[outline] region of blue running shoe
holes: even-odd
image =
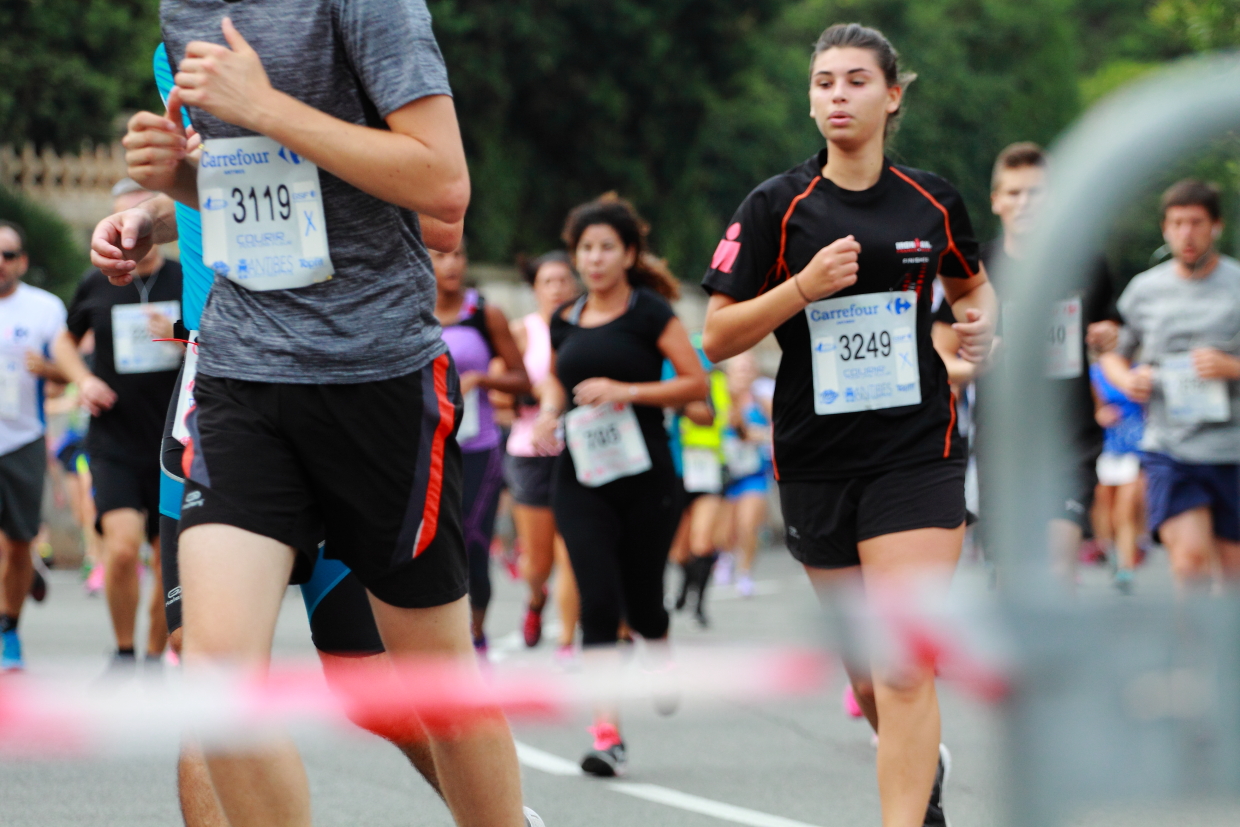
[[[24,670],[24,665],[20,640],[16,630],[11,630],[3,633],[3,650],[0,656],[0,671],[19,671]]]

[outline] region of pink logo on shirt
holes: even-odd
[[[735,239],[739,237],[742,227],[738,221],[728,227],[725,234],[725,238],[720,241],[712,257],[711,268],[726,273],[731,273],[735,262],[741,248],[741,243]]]

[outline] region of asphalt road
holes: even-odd
[[[848,827],[879,824],[873,748],[868,726],[841,713],[839,676],[814,696],[755,703],[705,704],[688,697],[674,716],[662,719],[645,703],[625,708],[625,732],[630,751],[630,773],[624,781],[608,782],[579,776],[574,765],[588,744],[585,709],[556,724],[516,723],[527,801],[553,827],[682,825],[689,827],[746,824],[756,827]],[[165,744],[152,752],[67,761],[0,759],[0,825],[23,827],[174,825],[180,823],[174,776],[175,748]],[[367,733],[326,729],[297,735],[312,787],[315,824],[381,827],[451,825],[446,809],[392,746]],[[758,566],[759,596],[742,600],[728,587],[713,590],[713,627],[702,631],[684,615],[674,620],[673,639],[683,644],[812,642],[818,639],[816,602],[800,571],[782,549],[763,553]],[[990,825],[1003,822],[1001,726],[998,712],[943,686],[944,738],[954,756],[953,773],[944,797],[954,827]],[[23,637],[31,674],[103,671],[110,638],[103,600],[84,596],[73,572],[54,572],[48,602],[28,609],[23,620]],[[489,623],[496,661],[552,662],[551,646],[526,651],[517,637],[523,591],[496,567],[496,596]],[[1077,819],[1081,825],[1238,824],[1240,808],[1223,804],[1184,808],[1096,811]],[[313,655],[300,595],[290,588],[277,630],[276,655],[306,657]],[[1145,588],[1166,589],[1165,565],[1158,558],[1142,576]],[[1102,572],[1085,572],[1085,592],[1110,600]]]

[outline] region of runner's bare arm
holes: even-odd
[[[57,366],[67,379],[78,384],[81,398],[93,415],[98,415],[115,404],[117,397],[114,391],[102,380],[95,376],[86,365],[78,351],[78,341],[69,330],[63,328],[54,341],[52,347],[52,354]]]
[[[673,316],[667,323],[657,342],[660,351],[671,363],[677,375],[669,380],[638,383],[628,383],[600,377],[584,380],[573,389],[575,402],[579,405],[589,405],[613,402],[623,402],[658,407],[679,408],[691,402],[706,399],[709,389],[705,371],[679,318]]]
[[[184,204],[196,209],[199,205],[196,180],[198,159],[201,152],[201,140],[193,131],[184,127],[180,91],[174,86],[168,96],[164,116],[142,110],[130,118],[122,143],[126,150],[127,175],[138,183],[150,190],[167,194]]]
[[[453,102],[447,95],[432,95],[408,103],[385,117],[390,131],[348,123],[316,109],[272,87],[258,56],[227,18],[221,23],[228,47],[201,41],[190,42],[175,78],[183,103],[205,110],[220,119],[267,136],[370,195],[450,224],[462,221],[470,196],[470,182]]]
[[[683,415],[695,425],[706,427],[712,425],[714,421],[714,413],[712,408],[706,401],[700,400],[696,400],[684,406]]]
[[[997,298],[986,274],[984,266],[979,266],[979,272],[969,279],[939,278],[957,321],[952,327],[960,338],[960,355],[965,359],[976,364],[981,364],[990,358],[998,307]]]
[[[463,220],[452,223],[444,222],[427,215],[418,215],[424,244],[430,249],[437,252],[448,253],[454,252],[459,248],[463,235]]]
[[[960,338],[951,325],[937,321],[932,324],[931,335],[933,346],[947,368],[949,380],[953,385],[962,386],[972,382],[977,374],[979,365],[959,357]]]
[[[165,195],[159,194],[130,209],[104,218],[97,224],[91,239],[91,261],[113,284],[122,285],[132,281],[131,272],[153,245],[177,240],[178,236],[173,199]]]
[[[479,379],[478,384],[484,388],[515,395],[530,392],[530,382],[519,351],[510,331],[507,319],[498,307],[488,305],[485,307],[486,323],[497,355],[504,364],[506,370],[496,375],[488,375]]]
[[[1153,385],[1152,368],[1148,365],[1142,365],[1134,368],[1128,359],[1117,351],[1110,351],[1099,355],[1098,361],[1107,380],[1132,400],[1141,403],[1148,401]]]
[[[540,403],[540,411],[533,429],[532,440],[537,452],[546,455],[553,455],[558,452],[561,446],[556,436],[556,432],[560,417],[567,406],[567,394],[556,374],[556,355],[553,350],[548,375],[536,386],[535,391]]]
[[[822,248],[804,269],[778,286],[751,299],[739,302],[732,297],[717,293],[712,296],[708,305],[702,339],[703,349],[710,360],[718,362],[750,349],[795,314],[802,311],[810,302],[825,298],[855,283],[860,245],[851,235]]]

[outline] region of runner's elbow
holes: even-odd
[[[709,360],[714,363],[720,362],[738,354],[745,349],[735,346],[739,343],[732,337],[726,337],[716,326],[712,327],[708,322],[703,331],[701,341],[703,350]]]
[[[471,189],[467,170],[454,176],[437,188],[429,204],[424,207],[420,205],[418,210],[446,224],[459,225],[464,220],[471,196]]]

